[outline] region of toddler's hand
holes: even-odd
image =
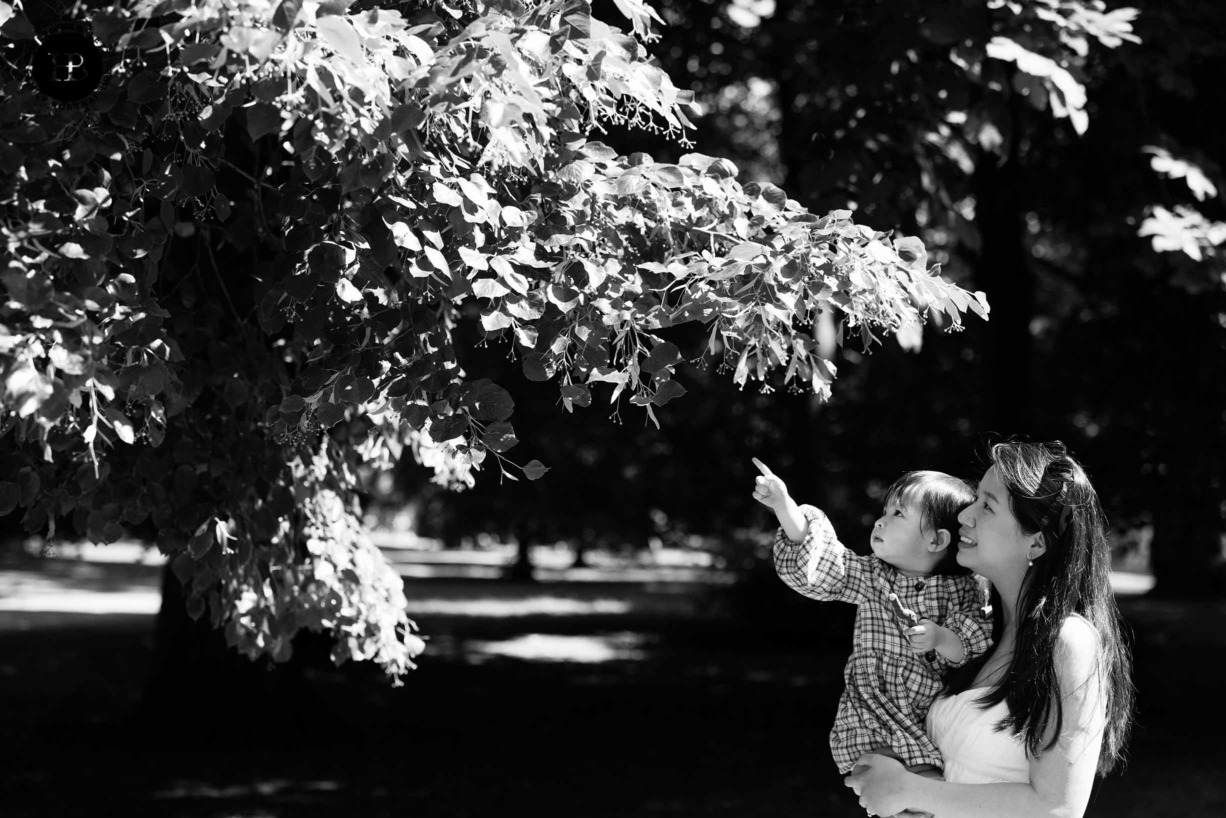
[[[908,639],[911,649],[917,653],[924,654],[937,648],[940,635],[940,626],[928,619],[920,619],[918,623],[904,631]]]
[[[888,599],[892,607],[894,614],[899,621],[904,630],[918,625],[921,621],[919,616],[913,611],[903,606],[898,596],[894,593],[889,593]]]
[[[786,484],[756,457],[751,460],[760,471],[761,475],[755,478],[754,499],[777,512],[784,507],[788,498]]]

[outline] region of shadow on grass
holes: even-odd
[[[825,738],[839,694],[851,620],[834,606],[749,607],[729,589],[681,590],[623,583],[615,587],[487,583],[470,587],[422,582],[409,597],[434,603],[417,621],[433,639],[420,667],[395,689],[369,667],[305,663],[282,698],[220,715],[205,701],[179,700],[139,732],[132,721],[153,651],[150,616],[61,618],[52,627],[0,632],[0,725],[7,747],[0,799],[6,817],[98,815],[257,818],[265,816],[566,816],[570,818],[649,818],[653,816],[863,816],[830,762]],[[1088,815],[1164,818],[1226,815],[1223,685],[1212,669],[1222,648],[1226,611],[1221,606],[1133,601],[1124,607],[1137,636],[1138,727],[1129,768],[1102,784]],[[490,603],[484,608],[460,604],[476,594]],[[600,609],[599,600],[621,601],[626,607]],[[578,608],[542,603],[541,599],[567,600]]]

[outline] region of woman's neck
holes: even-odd
[[[1006,629],[1010,630],[1015,628],[1018,608],[1022,585],[1022,581],[1020,577],[1014,581],[1004,581],[990,580],[998,594],[1001,601],[1003,619]]]
[[[1002,595],[1001,602],[1002,624],[1002,631],[999,641],[1012,646],[1017,630],[1018,608],[1016,595],[1011,598]]]

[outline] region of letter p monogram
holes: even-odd
[[[83,78],[79,73],[85,64],[85,58],[83,54],[75,52],[59,52],[51,55],[52,61],[52,79],[56,82],[72,82]]]

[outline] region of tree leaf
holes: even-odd
[[[23,15],[13,14],[12,6],[6,2],[2,6],[7,9],[10,16],[0,24],[0,34],[14,40],[22,40],[35,39],[37,34],[31,22]]]
[[[751,261],[761,255],[772,249],[760,243],[752,241],[747,241],[738,244],[728,251],[727,258],[740,261]]]
[[[547,291],[549,301],[554,304],[564,313],[568,312],[578,304],[582,297],[580,292],[571,287],[561,284],[554,283],[550,285]]]
[[[473,293],[476,297],[489,299],[500,298],[511,292],[508,288],[503,285],[500,281],[490,278],[475,279],[472,283]]]
[[[5,382],[4,395],[4,403],[7,408],[16,410],[19,417],[27,417],[37,411],[42,404],[51,397],[53,390],[52,382],[30,364],[24,366],[14,367]]]
[[[129,99],[138,104],[142,104],[163,98],[166,88],[159,71],[146,70],[137,73],[126,83],[125,88]]]
[[[316,18],[316,27],[324,43],[338,54],[359,68],[366,68],[369,64],[359,38],[353,27],[346,17],[338,15]]]
[[[275,27],[284,32],[288,31],[294,27],[296,21],[302,5],[302,0],[283,0],[278,5],[273,15],[272,21]]]
[[[363,403],[369,400],[374,394],[374,384],[371,379],[364,377],[345,376],[339,381],[338,396],[341,400],[354,403]]]
[[[499,217],[503,224],[509,227],[523,227],[532,223],[534,215],[512,205],[509,205],[502,208],[499,212]]]
[[[492,309],[487,312],[483,312],[481,316],[481,322],[483,329],[487,332],[494,332],[505,328],[514,326],[515,322],[509,316],[497,309]]]
[[[316,408],[316,419],[322,428],[327,429],[335,425],[343,419],[344,415],[344,405],[327,402],[322,402]]]
[[[429,435],[433,440],[440,443],[461,437],[467,431],[469,424],[469,418],[463,412],[450,415],[433,417],[430,424]]]
[[[414,130],[424,122],[426,115],[423,109],[415,103],[410,102],[399,105],[393,112],[391,118],[391,126],[394,133],[401,135],[410,130]]]
[[[518,443],[518,439],[511,424],[504,422],[496,422],[489,425],[481,438],[482,443],[492,450],[498,453],[506,453]]]
[[[581,407],[587,407],[591,405],[591,392],[587,387],[580,385],[570,384],[560,386],[561,395],[563,399]]]
[[[339,298],[346,303],[355,303],[363,301],[363,293],[348,279],[343,277],[338,280],[336,287],[336,291]]]
[[[133,444],[135,440],[134,428],[131,422],[123,413],[116,409],[107,408],[107,417],[112,427],[122,441],[128,444]]]
[[[481,271],[488,270],[489,266],[485,254],[466,246],[459,246],[458,252],[463,263],[471,269]]]
[[[432,266],[440,272],[446,274],[450,274],[450,268],[446,257],[438,250],[433,247],[428,246],[423,249],[425,256]]]
[[[286,279],[285,286],[285,293],[297,301],[305,301],[319,285],[320,281],[318,274],[306,270],[298,272]]]
[[[544,476],[544,474],[550,470],[550,467],[547,467],[535,458],[523,467],[524,474],[530,480],[536,480]]]
[[[670,379],[659,385],[651,399],[651,403],[657,406],[663,406],[673,399],[678,398],[686,394],[685,388],[680,384],[674,380]]]
[[[441,182],[435,181],[432,187],[432,192],[435,199],[444,204],[454,207],[459,207],[463,201],[461,194],[453,190]]]
[[[549,380],[552,376],[552,372],[546,367],[544,354],[539,353],[529,353],[524,356],[523,365],[523,371],[525,376],[528,380],[540,382]]]
[[[514,402],[509,392],[491,381],[484,379],[473,384],[473,387],[463,399],[462,405],[469,409],[473,418],[482,421],[504,421],[512,415],[514,410]]]
[[[347,254],[345,248],[335,242],[323,241],[311,247],[307,254],[308,268],[322,280],[333,282],[339,280],[341,273],[347,266]]]
[[[279,108],[267,102],[258,101],[245,109],[248,133],[253,142],[264,136],[272,134],[279,134],[282,126],[282,116]]]
[[[786,205],[787,197],[785,192],[774,184],[768,183],[762,186],[761,195],[762,198],[774,206],[781,209]]]
[[[206,523],[198,527],[188,542],[188,551],[194,559],[198,560],[204,557],[213,546],[215,542],[214,534],[209,525]]]
[[[279,409],[282,414],[294,414],[302,411],[306,405],[305,399],[301,395],[292,394],[285,397],[279,405]]]
[[[652,349],[650,354],[641,364],[642,370],[650,374],[654,374],[683,360],[679,350],[675,344],[666,341],[658,344]]]
[[[198,621],[206,611],[206,605],[204,597],[198,593],[193,593],[187,599],[185,603],[185,610],[188,616],[194,621]]]

